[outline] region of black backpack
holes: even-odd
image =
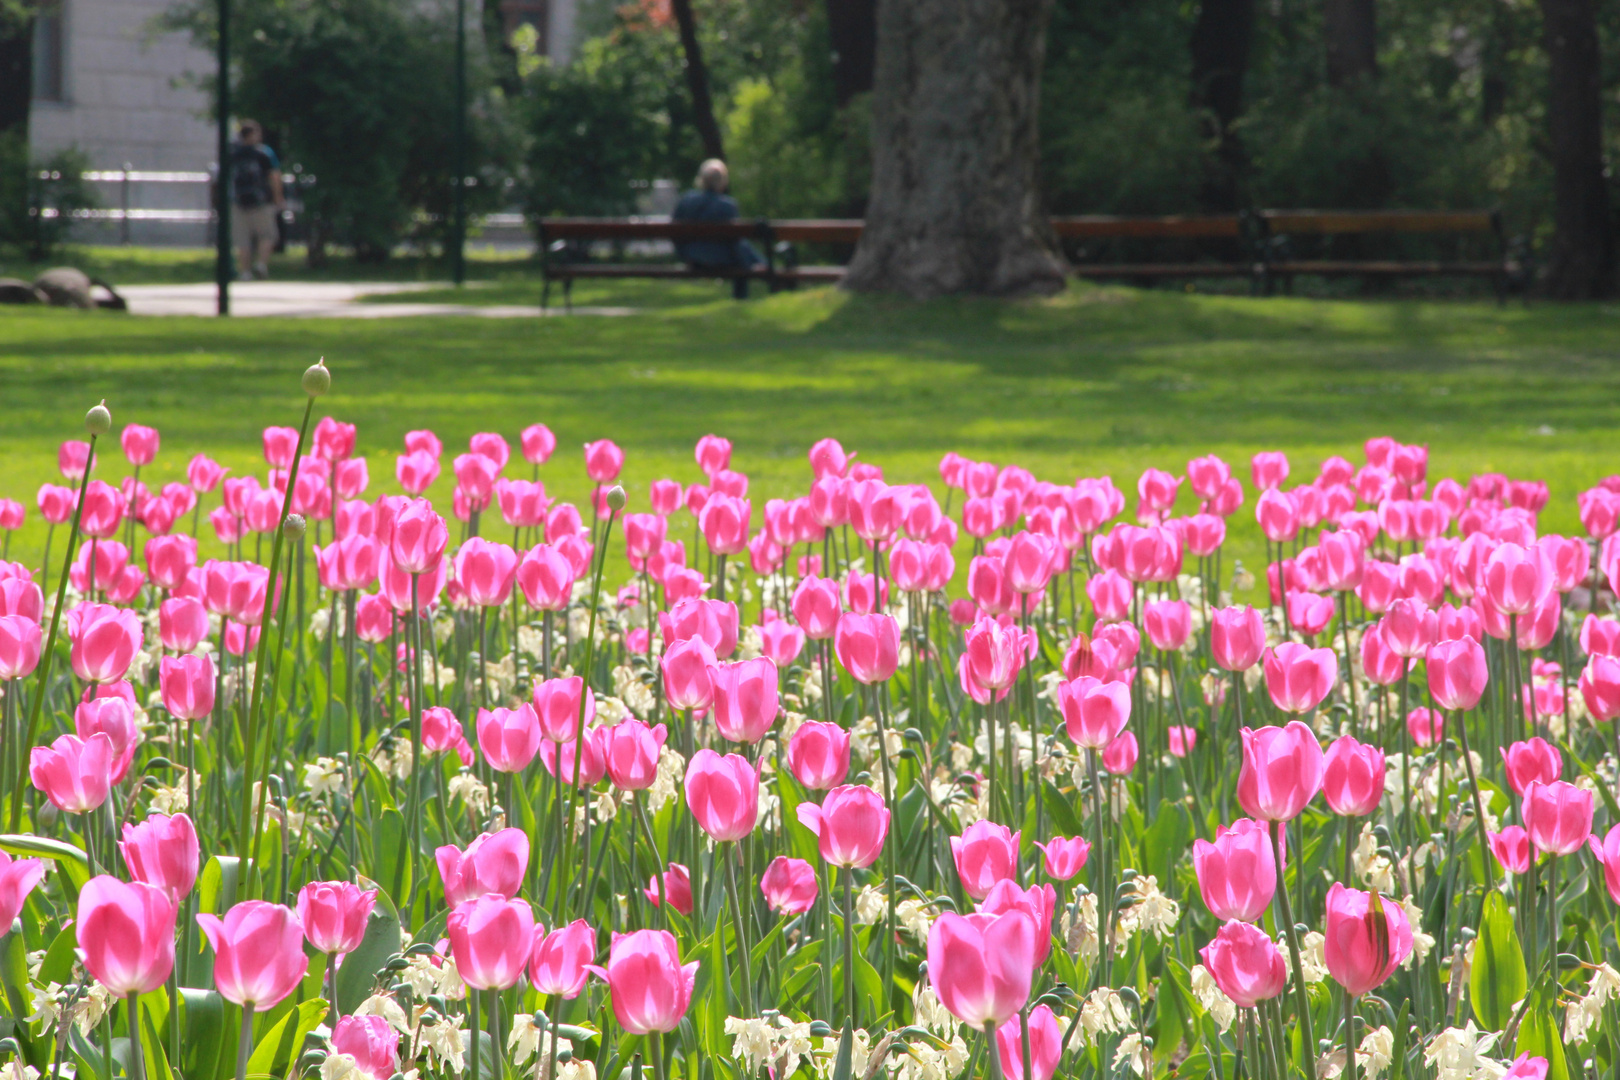
[[[245,209],[253,209],[270,201],[269,176],[270,164],[267,155],[256,147],[239,145],[233,148],[230,179],[235,205]]]

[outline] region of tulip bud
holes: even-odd
[[[296,542],[302,539],[306,530],[306,521],[302,515],[294,513],[288,515],[282,523],[283,538],[289,541]]]
[[[324,365],[324,356],[317,363],[307,368],[302,377],[301,384],[303,389],[308,396],[312,398],[323,396],[330,390],[331,382],[331,376],[329,371]]]
[[[103,401],[87,412],[85,420],[86,429],[93,436],[104,435],[111,431],[112,421],[110,412]]]
[[[627,501],[626,493],[621,485],[614,485],[608,489],[605,495],[605,500],[610,509],[615,512],[622,511],[626,505]]]

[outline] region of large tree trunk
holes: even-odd
[[[1601,119],[1601,61],[1593,0],[1540,0],[1549,65],[1548,124],[1554,170],[1555,230],[1544,287],[1549,295],[1562,299],[1588,299],[1612,295],[1614,284],[1614,254],[1609,202],[1604,182]]]
[[[33,8],[31,4],[9,10],[0,3],[0,136],[18,132],[26,145],[32,90],[32,55],[34,28]]]
[[[1050,294],[1062,289],[1066,274],[1047,221],[1038,183],[1038,97],[1051,0],[883,0],[879,7],[872,129],[874,175],[865,228],[845,285],[856,291],[895,291],[919,298],[961,293],[1000,295]]]
[[[1247,169],[1247,157],[1242,141],[1234,127],[1244,110],[1244,84],[1252,45],[1255,19],[1255,0],[1203,0],[1190,39],[1192,70],[1192,103],[1205,117],[1207,140],[1216,146],[1215,158],[1202,186],[1200,202],[1207,211],[1231,211],[1243,205],[1242,181]]]
[[[846,105],[857,95],[872,90],[876,49],[876,0],[827,0],[829,37],[833,53],[835,101],[840,108]]]
[[[694,122],[708,158],[725,159],[721,134],[714,115],[706,68],[697,34],[691,0],[672,0],[672,7],[677,23],[684,56],[686,77],[692,100]]]
[[[1342,86],[1376,73],[1376,21],[1374,0],[1324,0],[1324,35],[1326,42],[1327,79],[1331,86]]]

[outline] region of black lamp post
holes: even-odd
[[[216,253],[217,314],[224,317],[230,314],[229,284],[232,274],[231,240],[230,143],[229,120],[230,115],[229,24],[231,0],[217,0],[218,9],[217,76],[217,165],[216,200],[217,204]]]

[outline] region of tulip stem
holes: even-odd
[[[635,816],[639,823],[652,851],[656,872],[655,884],[657,915],[660,929],[664,929],[667,925],[665,886],[666,867],[640,797],[640,791],[633,791],[632,796],[632,804]]]
[[[138,997],[138,992],[129,994],[127,1000],[129,1036],[130,1042],[129,1063],[126,1073],[135,1080],[142,1080],[144,1073],[144,1064],[141,1037],[141,1027]]]
[[[584,754],[583,750],[586,702],[593,673],[595,636],[602,579],[605,568],[607,546],[618,510],[610,506],[609,516],[596,552],[590,593],[588,597],[589,617],[584,659],[581,669],[581,684],[574,742],[576,749],[574,766],[573,789],[570,795],[570,813],[564,822],[563,847],[563,866],[569,865],[573,848],[572,810],[584,795],[579,786]],[[568,898],[565,893],[558,898],[558,910],[565,910]],[[589,897],[581,897],[582,914],[588,914]],[[562,779],[559,775],[559,803],[565,793]],[[569,887],[564,878],[559,886],[562,891]],[[560,773],[561,752],[559,747],[558,756]]]
[[[854,912],[852,894],[852,884],[853,868],[841,866],[839,875],[842,880],[843,899],[842,923],[844,946],[844,957],[843,966],[845,997],[848,1022],[850,1028],[857,1026],[857,1009],[854,991],[853,954],[853,924]]]
[[[236,1080],[245,1080],[247,1073],[250,1051],[252,1047],[253,1007],[251,1003],[245,1003],[242,1007],[242,1020],[239,1037],[236,1070]]]
[[[1472,801],[1474,805],[1475,830],[1481,846],[1482,861],[1486,880],[1486,890],[1495,889],[1494,872],[1492,868],[1493,857],[1489,849],[1489,843],[1486,833],[1486,820],[1473,765],[1472,754],[1469,746],[1465,719],[1462,710],[1458,710],[1456,727],[1459,735],[1463,759],[1468,776]]]
[[[479,1080],[480,1076],[479,1047],[480,1023],[478,1003],[479,991],[470,987],[467,992],[470,1013],[469,1022],[469,1041],[471,1053],[470,1068],[471,1080]]]
[[[736,883],[736,867],[737,842],[732,842],[730,850],[721,852],[721,856],[726,864],[726,887],[729,894],[734,924],[734,930],[741,956],[742,976],[742,1001],[747,1019],[755,1016],[750,958],[745,930],[743,912]]]
[[[1301,949],[1288,895],[1280,839],[1280,823],[1272,820],[1269,824],[1270,841],[1280,880],[1276,894],[1280,901],[1293,971],[1300,1022],[1304,1030],[1304,1053],[1305,1069],[1308,1080],[1316,1080],[1315,1042],[1314,1029],[1303,973]],[[1296,873],[1303,873],[1303,867],[1296,867]],[[1300,837],[1300,847],[1303,852],[1303,839]]]
[[[21,758],[18,780],[12,795],[9,831],[15,833],[21,830],[22,808],[30,781],[29,764],[29,750],[33,745],[54,658],[54,650],[73,559],[73,551],[78,539],[84,500],[92,464],[97,436],[93,431],[89,437],[85,468],[82,474],[61,575],[59,579],[55,603],[52,609],[50,626],[41,654],[34,697],[30,706],[29,717],[24,735],[18,744]]]
[[[500,1026],[500,1006],[499,989],[489,989],[489,1006],[487,1022],[490,1045],[490,1073],[492,1080],[499,1080],[502,1075],[499,1034]]]
[[[1112,896],[1109,873],[1108,831],[1104,823],[1104,806],[1097,765],[1097,752],[1093,747],[1086,750],[1093,805],[1093,827],[1096,833],[1101,866],[1096,893],[1099,899],[1099,950],[1094,985],[1100,986],[1107,982],[1104,973],[1108,965],[1111,934],[1110,903]]]
[[[1001,1080],[1002,1074],[994,1022],[987,1022],[983,1030],[986,1042],[988,1075],[993,1080]],[[1027,1075],[1027,1065],[1025,1070]]]
[[[1357,1068],[1355,1058],[1354,1020],[1355,1016],[1355,997],[1346,989],[1344,999],[1345,1049],[1346,1056],[1344,1077],[1348,1080],[1357,1080]]]

